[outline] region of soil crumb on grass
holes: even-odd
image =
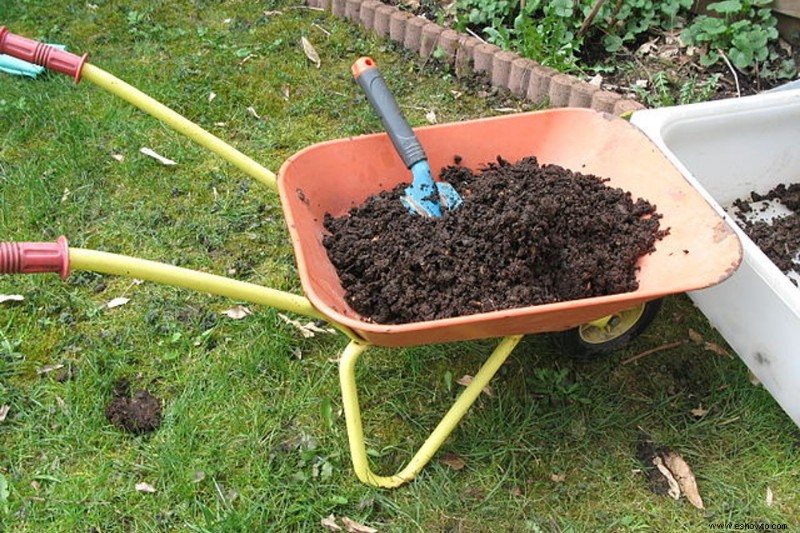
[[[643,199],[633,200],[630,193],[605,185],[605,178],[577,173],[556,165],[540,165],[533,156],[512,164],[500,157],[478,172],[456,165],[442,169],[441,180],[452,184],[463,197],[463,205],[437,219],[409,214],[399,199],[407,183],[372,197],[340,218],[326,215],[324,226],[331,233],[322,241],[345,289],[347,303],[362,316],[379,323],[396,324],[430,320],[633,291],[638,288],[636,263],[640,257],[654,250],[655,242],[669,232],[660,229],[657,208]]]
[[[795,183],[790,185],[780,184],[765,195],[761,195],[755,192],[751,192],[749,200],[741,199],[735,201],[734,206],[738,211],[736,216],[739,226],[781,271],[788,275],[791,271],[800,272],[800,266],[796,260],[800,247],[800,184]],[[789,210],[790,214],[772,220],[768,222],[763,220],[750,220],[754,212],[757,217],[759,212],[765,212],[768,208],[770,201],[776,201]],[[798,285],[797,279],[789,277],[794,284]],[[759,202],[765,202],[758,206],[752,205]]]
[[[161,402],[148,391],[144,390],[137,391],[131,398],[130,393],[130,386],[128,380],[120,380],[114,386],[114,397],[105,410],[106,417],[112,424],[125,431],[135,434],[140,434],[150,432],[159,428],[162,421]]]

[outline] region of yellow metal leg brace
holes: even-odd
[[[371,345],[353,340],[344,350],[339,361],[339,370],[344,410],[353,467],[358,478],[366,484],[384,488],[395,488],[413,479],[430,460],[449,436],[474,402],[519,342],[523,336],[509,336],[502,339],[491,355],[470,383],[458,398],[414,456],[402,470],[393,476],[380,476],[372,472],[369,467],[363,430],[355,376],[356,365],[359,357]]]

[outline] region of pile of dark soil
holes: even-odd
[[[793,270],[800,271],[794,259],[800,249],[800,184],[796,183],[788,186],[784,184],[779,185],[764,196],[752,191],[749,200],[740,199],[734,202],[734,206],[738,209],[737,221],[741,228],[778,268],[787,273]],[[754,208],[751,204],[755,202],[760,202],[765,200],[776,200],[792,211],[791,215],[775,219],[770,222],[760,221],[748,221],[746,214],[752,212]],[[792,280],[797,286],[797,280]]]
[[[106,418],[114,425],[130,433],[139,434],[153,431],[159,428],[162,420],[161,402],[148,391],[144,390],[137,391],[131,398],[130,393],[130,383],[126,380],[121,380],[115,384],[113,398],[106,408]]]
[[[373,197],[341,217],[326,216],[324,245],[346,291],[345,300],[359,314],[378,323],[395,324],[422,321],[633,291],[638,288],[636,260],[654,250],[654,243],[668,233],[660,228],[655,206],[642,199],[633,200],[629,192],[607,186],[601,177],[576,173],[555,165],[540,166],[534,156],[513,164],[500,159],[477,173],[457,164],[443,169],[440,180],[452,183],[465,201],[460,207],[436,219],[409,214],[399,199],[407,183]]]

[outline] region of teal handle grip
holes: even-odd
[[[378,115],[396,150],[407,167],[411,168],[414,164],[427,158],[420,142],[402,113],[393,95],[374,61],[369,58],[360,58],[353,66],[352,71],[359,85],[366,95],[369,102]]]

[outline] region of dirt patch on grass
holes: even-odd
[[[151,432],[159,428],[162,420],[161,403],[159,399],[155,397],[147,390],[139,390],[130,397],[130,383],[126,380],[121,380],[114,385],[114,397],[106,408],[106,418],[115,426],[130,433],[139,434]]]
[[[660,228],[655,206],[620,189],[607,186],[603,178],[577,173],[555,165],[539,165],[534,156],[513,164],[501,159],[476,172],[457,164],[443,169],[441,179],[454,185],[464,200],[462,206],[436,219],[409,214],[399,199],[407,184],[379,194],[342,217],[325,216],[325,228],[331,233],[323,242],[342,282],[348,304],[363,316],[380,323],[392,324],[422,321],[633,291],[637,289],[636,264],[640,257],[654,250],[655,242],[668,233]]]

